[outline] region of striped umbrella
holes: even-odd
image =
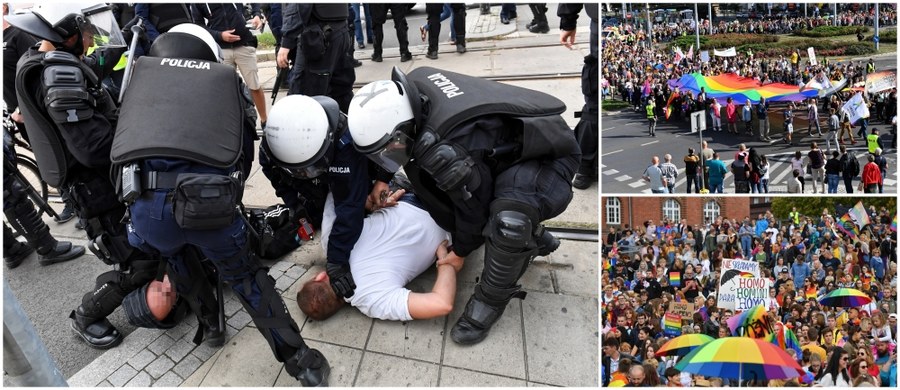
[[[684,356],[698,347],[715,340],[716,339],[704,334],[687,334],[672,339],[665,343],[655,353],[656,356]]]
[[[757,305],[728,319],[727,323],[732,335],[739,336],[744,336],[754,338],[762,338],[773,332],[773,325],[769,320],[768,313],[763,305]],[[739,331],[743,328],[743,332]]]
[[[856,289],[848,288],[839,288],[819,299],[819,303],[824,306],[839,307],[857,307],[872,303],[872,298],[863,292]]]
[[[713,377],[760,380],[781,379],[801,377],[805,372],[787,353],[771,343],[764,340],[744,337],[726,337],[712,341],[693,351],[684,357],[674,367],[681,371]]]

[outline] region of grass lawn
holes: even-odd
[[[630,103],[624,101],[608,99],[601,101],[601,109],[604,111],[616,111],[628,108],[630,107]]]

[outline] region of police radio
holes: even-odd
[[[140,169],[137,163],[134,162],[124,167],[122,173],[122,198],[125,203],[131,204],[141,195],[142,189],[141,191]]]

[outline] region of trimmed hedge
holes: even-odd
[[[897,30],[889,30],[887,31],[882,31],[880,34],[880,43],[897,43]],[[874,34],[867,37],[865,41],[869,42],[873,42]]]
[[[700,36],[700,42],[701,46],[705,51],[712,48],[725,49],[734,46],[740,50],[740,46],[744,45],[773,43],[778,42],[779,38],[775,35],[747,34],[718,34],[714,36]],[[685,50],[697,42],[694,35],[689,35],[676,38],[670,45],[670,47],[678,46]]]
[[[839,36],[850,35],[854,35],[858,32],[867,33],[869,28],[862,26],[819,26],[812,29],[801,30],[794,33],[792,35],[805,37],[818,38]]]

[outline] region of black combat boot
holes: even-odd
[[[121,343],[123,337],[113,325],[105,318],[97,319],[86,315],[82,306],[80,306],[70,313],[71,326],[78,336],[85,340],[90,346],[99,349],[108,349],[116,346]],[[106,287],[106,285],[100,288]]]
[[[312,349],[304,344],[295,354],[284,363],[286,371],[293,377],[299,380],[304,387],[328,387],[328,377],[330,373],[330,366],[327,360],[318,350]]]
[[[14,234],[10,228],[4,222],[4,251],[4,261],[8,269],[12,269],[17,267],[34,252],[33,248],[24,243],[17,241]]]
[[[79,257],[85,253],[85,248],[81,246],[73,246],[71,242],[58,242],[50,233],[49,228],[34,209],[33,203],[29,199],[24,199],[4,212],[10,225],[22,234],[26,239],[31,247],[35,248],[39,255],[39,264],[48,265],[66,261]]]

